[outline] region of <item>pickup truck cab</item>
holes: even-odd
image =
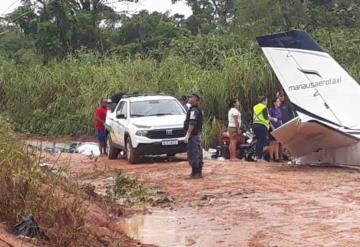
[[[169,96],[156,95],[154,96],[123,96],[115,108],[113,112],[108,112],[105,124],[109,133],[107,146],[109,159],[116,159],[120,151],[124,151],[126,159],[131,163],[136,163],[139,157],[145,155],[158,155],[165,154],[172,156],[178,153],[182,153],[186,151],[186,145],[184,142],[185,133],[183,126],[186,116],[186,112],[180,103],[176,98]]]

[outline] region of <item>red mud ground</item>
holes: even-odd
[[[79,154],[63,154],[56,158],[61,166],[68,167],[71,174],[78,179],[97,170],[104,170],[116,168],[124,170],[126,174],[137,177],[147,185],[159,187],[168,192],[176,201],[171,208],[166,209],[179,226],[171,225],[174,234],[184,235],[188,241],[183,245],[169,244],[168,246],[308,246],[360,246],[360,173],[356,170],[343,168],[304,166],[290,166],[282,164],[235,162],[209,160],[205,161],[204,178],[197,180],[188,180],[189,168],[187,162],[181,160],[174,162],[160,161],[154,162],[149,160],[136,165],[130,165],[124,160],[117,160],[109,161],[105,156],[95,160]],[[167,246],[160,240],[162,236],[156,236],[159,240],[159,245]]]
[[[194,216],[182,219],[181,223],[194,228],[187,232],[193,241],[194,246],[360,246],[360,175],[359,171],[343,168],[304,166],[290,166],[282,164],[269,164],[219,161],[211,160],[205,161],[204,179],[192,180],[187,179],[190,170],[186,161],[170,162],[141,163],[136,165],[130,165],[124,160],[109,161],[103,156],[97,162],[77,154],[68,154],[61,157],[64,161],[71,156],[70,171],[77,174],[85,173],[94,167],[101,168],[117,168],[122,169],[131,176],[135,176],[148,185],[162,188],[175,198],[174,210]]]

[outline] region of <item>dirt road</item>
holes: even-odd
[[[129,235],[146,243],[168,246],[360,246],[360,175],[359,171],[342,168],[303,166],[290,166],[282,164],[237,163],[209,160],[205,162],[204,178],[199,180],[188,180],[189,168],[185,161],[168,162],[162,161],[130,165],[123,160],[108,161],[104,156],[95,161],[78,154],[64,154],[59,161],[75,175],[87,173],[94,168],[122,168],[128,175],[136,177],[147,185],[161,187],[177,200],[172,207],[163,209],[152,208],[153,215],[137,215],[118,223]]]

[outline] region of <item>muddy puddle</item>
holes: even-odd
[[[243,230],[237,227],[228,227],[226,222],[222,222],[217,219],[209,217],[209,215],[201,214],[196,209],[190,208],[180,208],[175,210],[165,209],[159,209],[153,210],[151,214],[137,214],[123,219],[119,224],[126,235],[143,243],[148,244],[153,244],[159,246],[175,247],[186,246],[223,246],[222,244],[226,243],[226,246],[238,246],[239,243],[243,242],[243,239],[239,239],[239,235],[247,234]]]
[[[161,246],[185,246],[187,243],[186,236],[182,233],[179,230],[180,221],[177,217],[176,213],[161,210],[157,210],[152,212],[152,214],[136,215],[126,218],[120,223],[121,227],[128,236],[137,240],[143,243],[151,244],[155,244]]]

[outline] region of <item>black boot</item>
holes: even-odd
[[[193,176],[192,177],[192,178],[197,179],[202,177],[201,170],[201,168],[195,168],[195,170],[194,168],[195,172]]]
[[[191,167],[192,171],[190,175],[190,178],[194,178],[193,177],[196,173],[196,169],[195,171],[194,167]]]

